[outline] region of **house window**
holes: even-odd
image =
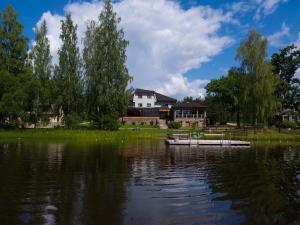
[[[139,97],[141,100],[142,96],[143,95],[138,95],[138,99]]]
[[[151,103],[147,103],[147,107],[151,107]]]
[[[142,103],[138,103],[138,107],[142,107],[143,106]]]
[[[151,99],[151,96],[149,95],[146,97],[149,99]]]

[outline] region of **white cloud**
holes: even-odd
[[[154,89],[173,96],[180,97],[185,95],[200,96],[204,94],[204,90],[200,88],[203,82],[200,77],[196,80],[186,78],[184,74],[192,69],[198,68],[204,63],[208,62],[213,57],[218,54],[232,42],[231,38],[227,36],[218,34],[223,23],[234,23],[231,17],[231,14],[227,14],[220,10],[213,9],[207,6],[196,6],[184,11],[177,2],[165,0],[124,0],[113,4],[117,13],[122,19],[121,25],[124,29],[126,38],[130,43],[127,53],[128,59],[127,63],[130,73],[134,78],[133,86],[136,87]],[[71,13],[73,20],[78,26],[78,35],[80,42],[80,49],[82,49],[82,41],[87,22],[98,17],[103,3],[98,1],[88,2],[70,3],[65,6],[65,12]],[[50,40],[51,48],[51,52],[53,56],[54,62],[58,62],[57,55],[57,51],[60,45],[59,39],[61,15],[52,14],[46,11],[41,18],[46,20],[49,28],[48,36]]]
[[[230,10],[234,13],[238,13],[243,14],[252,10],[255,8],[255,5],[250,3],[251,2],[241,1],[240,2],[236,2],[228,6],[227,8]]]
[[[280,47],[284,45],[285,45],[284,41],[283,39],[288,36],[290,35],[290,29],[284,22],[281,27],[281,30],[269,36],[268,35],[268,40],[270,44],[271,45],[276,47]]]
[[[169,81],[165,83],[164,83],[162,87],[158,89],[158,92],[160,92],[166,95],[176,96],[182,99],[183,97],[187,96],[191,96],[203,98],[205,97],[206,91],[203,87],[210,81],[208,80],[199,80],[197,79],[192,81],[187,79],[187,78],[180,74],[176,75],[174,75],[169,77]]]
[[[289,0],[255,0],[257,5],[258,5],[254,18],[255,20],[259,20],[262,18],[260,17],[266,16],[273,13],[277,8],[280,3],[284,3],[288,1]]]

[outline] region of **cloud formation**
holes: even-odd
[[[275,47],[280,47],[285,45],[287,43],[284,43],[284,38],[288,37],[290,34],[290,29],[284,22],[281,27],[281,30],[267,37],[270,45],[274,46]]]
[[[177,2],[166,0],[124,0],[114,4],[115,11],[122,19],[120,26],[124,29],[126,38],[130,43],[127,53],[128,59],[127,63],[130,73],[134,78],[133,86],[136,87],[158,90],[165,94],[169,94],[176,97],[191,96],[199,97],[204,95],[203,85],[207,81],[202,81],[200,76],[197,80],[189,79],[183,75],[190,70],[198,68],[218,54],[231,43],[232,39],[224,35],[218,35],[223,24],[233,23],[230,13],[226,14],[221,10],[213,9],[208,6],[196,6],[186,10],[182,9]],[[82,42],[87,22],[91,20],[96,20],[102,7],[102,2],[98,1],[91,2],[80,2],[67,4],[63,10],[67,13],[71,13],[73,20],[78,26],[78,35],[80,43],[80,50],[83,48]],[[53,56],[54,62],[58,63],[57,51],[60,45],[59,37],[60,29],[60,22],[63,18],[62,15],[53,14],[49,12],[45,12],[38,23],[45,19],[49,29],[48,36],[50,40],[51,48],[51,52]]]
[[[280,3],[284,3],[288,1],[289,0],[255,0],[257,5],[256,13],[255,14],[254,18],[255,20],[259,20],[264,16],[266,16],[272,14],[277,8]]]
[[[235,2],[230,5],[227,5],[227,8],[233,12],[235,14],[239,14],[243,15],[250,12],[254,12],[254,16],[253,19],[257,21],[258,21],[262,18],[275,12],[279,5],[288,1],[288,0],[243,0],[241,1]]]

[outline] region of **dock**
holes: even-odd
[[[169,134],[167,139],[166,140],[166,144],[171,145],[189,145],[208,146],[250,146],[250,142],[246,141],[236,140],[232,140],[231,137],[232,137],[232,133],[206,133],[198,131],[190,131],[186,130],[185,132],[175,133],[177,132],[172,131]],[[212,138],[205,139],[205,137],[212,137],[214,136],[219,138],[217,139],[210,139]]]
[[[192,139],[188,139],[184,140],[180,139],[167,139],[166,142],[169,145],[199,145],[206,146],[204,145],[211,146],[250,146],[250,142],[245,141],[231,140],[210,140]]]

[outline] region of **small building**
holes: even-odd
[[[173,106],[171,111],[172,115],[172,120],[176,122],[180,122],[183,128],[184,127],[188,127],[194,125],[197,127],[204,127],[206,124],[206,114],[207,106],[198,103],[192,102],[179,102]]]

